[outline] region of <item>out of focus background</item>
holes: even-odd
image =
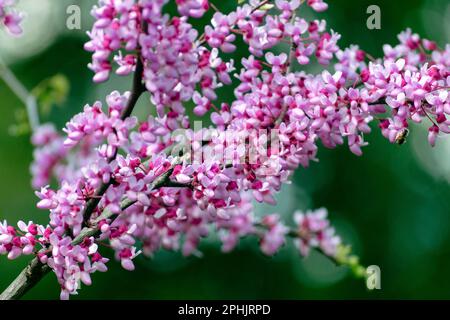
[[[436,148],[429,147],[426,140],[427,130],[426,126],[414,125],[406,145],[392,145],[376,130],[366,138],[370,143],[362,157],[355,157],[345,146],[334,150],[321,149],[319,153],[320,162],[296,172],[293,185],[286,186],[280,195],[278,207],[257,206],[260,213],[281,213],[289,220],[294,210],[327,207],[338,232],[360,257],[364,265],[378,265],[381,269],[381,290],[368,291],[363,280],[354,279],[347,269],[336,267],[326,258],[315,252],[303,260],[291,244],[273,258],[262,256],[254,239],[243,241],[233,253],[223,255],[216,239],[206,239],[201,247],[204,258],[183,258],[180,253],[160,252],[152,260],[138,256],[136,272],[126,272],[114,260],[109,263],[110,272],[94,274],[92,287],[83,286],[77,299],[208,299],[245,298],[254,299],[277,298],[304,299],[450,298],[450,144],[450,136],[439,139]],[[94,85],[91,80],[92,74],[86,67],[91,56],[82,49],[93,20],[89,13],[95,0],[21,0],[20,8],[27,13],[23,38],[11,38],[0,30],[0,55],[29,90],[47,88],[52,80],[63,92],[70,88],[56,106],[42,101],[43,107],[42,121],[52,121],[60,128],[87,103],[102,99],[114,89],[124,91],[130,89],[130,79],[115,76],[106,84]],[[397,44],[397,33],[409,27],[424,37],[437,41],[441,47],[450,42],[450,0],[329,0],[329,11],[314,15],[327,20],[331,28],[342,34],[341,47],[355,43],[374,56],[381,56],[383,43]],[[23,125],[24,106],[0,79],[0,220],[7,219],[12,225],[19,219],[48,223],[47,212],[35,209],[36,198],[30,184],[29,166],[32,159],[30,137]],[[50,274],[24,297],[30,299],[57,299],[60,293],[54,274]],[[4,289],[28,262],[27,257],[11,262],[0,256],[0,290]],[[67,30],[66,25],[66,8],[73,3],[81,7],[83,30]],[[366,8],[374,3],[381,8],[381,30],[368,30]],[[226,12],[236,4],[233,0],[222,1],[210,0]],[[147,98],[139,102],[138,113],[145,114],[151,107]],[[311,12],[302,6],[298,14],[312,16]],[[235,56],[235,60],[246,51],[241,48]]]

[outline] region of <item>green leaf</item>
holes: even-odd
[[[36,97],[41,112],[45,115],[49,114],[53,106],[60,106],[66,101],[68,94],[70,90],[70,83],[66,76],[61,74],[57,74],[44,80],[37,86],[32,90],[32,94]]]
[[[342,245],[342,244],[338,246],[336,255],[335,257],[337,262],[341,265],[349,267],[354,275],[359,278],[362,278],[366,276],[366,268],[360,264],[359,259],[359,257],[351,253],[351,246],[347,245]]]

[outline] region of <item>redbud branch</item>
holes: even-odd
[[[131,114],[139,98],[145,91],[145,86],[142,80],[143,78],[143,64],[140,52],[137,57],[137,63],[136,68],[134,73],[132,89],[130,97],[126,107],[122,113],[121,118],[123,120],[129,117]]]
[[[290,44],[289,55],[286,66],[285,74],[289,74],[291,71],[292,66],[295,55],[296,48],[294,42],[291,40]],[[284,119],[288,110],[288,104],[284,103],[281,110],[279,117],[275,120],[275,127],[278,127]],[[292,23],[295,19],[296,15],[294,13],[291,19]]]
[[[50,271],[50,267],[46,264],[42,264],[36,256],[22,271],[16,278],[0,296],[0,300],[12,300],[19,299],[27,292],[32,288]]]
[[[142,81],[143,69],[143,65],[140,54],[138,54],[137,61],[136,69],[134,73],[132,90],[127,105],[122,113],[121,118],[123,120],[130,116],[139,98],[145,90],[145,86]],[[112,179],[106,183],[103,183],[96,192],[94,196],[87,202],[86,207],[83,213],[84,223],[86,226],[93,212],[96,208],[102,197],[112,183]],[[115,159],[115,155],[113,158],[109,159],[111,161]]]
[[[0,300],[10,300],[19,299],[39,282],[51,269],[47,264],[42,264],[36,256],[22,271],[16,278],[0,296]],[[84,238],[94,237],[98,237],[100,232],[98,227],[100,221],[109,219],[111,224],[119,215],[108,210],[104,210],[92,223],[89,227],[83,228],[78,236],[72,241],[72,245],[77,245],[83,242]],[[187,154],[183,156],[176,158],[170,169],[153,181],[149,190],[154,190],[165,187],[192,187],[192,184],[183,184],[172,181],[170,178],[173,172],[174,167],[191,155]],[[137,203],[137,200],[124,199],[121,204],[121,210],[122,212]],[[286,235],[290,237],[308,240],[294,229],[290,229]],[[317,251],[323,254],[333,261],[337,265],[341,264],[333,257],[328,255],[320,248],[316,248]],[[265,228],[262,224],[256,224],[257,227]]]
[[[30,127],[33,133],[40,125],[36,99],[25,87],[17,78],[14,74],[6,65],[0,57],[0,76],[4,81],[10,88],[19,99],[23,102],[26,107]]]
[[[32,288],[52,269],[46,264],[41,263],[39,259],[36,256],[22,271],[3,293],[0,294],[0,300],[12,300],[19,299]],[[109,219],[113,221],[119,216],[108,210],[104,210],[100,216],[96,218],[90,227],[85,227],[76,238],[72,241],[72,245],[78,245],[86,238],[98,236],[99,232],[98,223],[103,220]],[[151,190],[158,189],[158,188],[175,186],[180,187],[180,184],[173,183],[170,179],[174,166],[180,162],[176,161],[172,168],[167,171],[154,181],[151,186]],[[121,210],[123,211],[136,203],[138,201],[126,199],[121,202]]]
[[[425,109],[422,103],[421,106],[420,106],[422,110],[428,119],[432,122],[434,126],[438,127],[438,126],[434,120],[433,120]]]
[[[131,93],[127,104],[121,115],[121,119],[123,120],[127,118],[131,115],[134,108],[141,95],[145,92],[145,85],[142,80],[143,78],[143,72],[144,68],[140,52],[138,52],[137,57],[137,62],[133,78]],[[85,224],[86,226],[93,212],[97,206],[101,199],[104,194],[112,183],[111,177],[107,183],[103,183],[96,192],[94,196],[87,202],[86,207],[83,213],[84,226]],[[113,161],[117,154],[116,154],[108,161]]]

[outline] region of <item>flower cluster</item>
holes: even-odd
[[[46,263],[49,267],[53,269],[61,286],[61,292],[60,297],[64,300],[68,300],[70,294],[76,292],[81,283],[88,285],[92,284],[90,275],[96,271],[103,272],[107,270],[105,263],[109,260],[103,257],[97,252],[98,246],[94,241],[94,237],[85,238],[81,244],[77,245],[73,245],[70,237],[59,238],[54,232],[48,237],[48,243],[52,248],[52,253],[49,258],[44,252],[38,254],[42,263]]]
[[[408,29],[399,35],[400,44],[394,47],[388,46],[384,47],[385,58],[384,63],[371,63],[368,69],[364,69],[365,87],[376,97],[383,97],[392,111],[391,116],[381,121],[380,125],[383,135],[393,142],[397,140],[408,128],[408,121],[420,122],[424,119],[430,122],[428,141],[434,147],[438,133],[450,133],[450,119],[446,118],[450,115],[450,98],[447,91],[450,86],[450,44],[446,46],[445,50],[440,50],[434,42],[426,39],[422,39]]]
[[[40,126],[32,136],[32,143],[35,148],[33,154],[33,162],[30,169],[32,174],[32,186],[36,189],[40,188],[48,184],[51,178],[58,170],[58,165],[66,156],[68,150],[63,146],[64,139],[56,130],[52,124],[46,124]]]
[[[328,213],[326,209],[322,208],[315,211],[311,211],[304,213],[299,211],[294,213],[294,219],[298,227],[297,231],[301,237],[295,239],[295,243],[302,255],[307,256],[311,248],[320,248],[326,255],[333,256],[336,254],[338,246],[341,242],[340,236],[335,235],[335,230],[331,227],[327,218]]]
[[[35,236],[42,236],[45,232],[44,228],[35,224],[31,223],[25,224],[22,220],[18,224],[18,230],[11,226],[7,225],[6,221],[2,222],[4,223],[0,223],[0,254],[6,254],[9,259],[14,259],[22,255],[29,255],[33,253],[35,246],[38,241]]]
[[[117,92],[114,92],[107,97],[108,109],[108,114],[104,113],[102,109],[102,105],[99,101],[92,106],[86,105],[83,112],[73,117],[64,130],[67,134],[67,138],[64,142],[64,145],[69,148],[76,146],[79,142],[87,137],[92,140],[91,144],[107,140],[107,147],[99,152],[105,151],[106,156],[110,158],[116,153],[118,148],[123,146],[127,143],[129,130],[135,127],[136,123],[136,118],[132,117],[122,119],[121,115],[126,107],[129,97],[128,93],[121,95]]]
[[[296,229],[290,229],[276,213],[257,218],[253,213],[252,201],[276,204],[274,196],[299,166],[307,167],[311,160],[317,160],[318,144],[331,148],[347,143],[351,152],[361,156],[365,135],[371,132],[371,122],[378,121],[382,133],[392,142],[402,143],[411,122],[430,121],[429,140],[433,146],[439,132],[449,133],[450,97],[450,44],[445,49],[408,31],[399,35],[400,45],[384,47],[385,55],[380,59],[368,62],[366,53],[357,46],[342,49],[338,47],[339,33],[327,30],[325,20],[308,20],[295,15],[302,1],[278,0],[268,7],[270,1],[251,0],[228,13],[215,12],[201,35],[190,23],[189,17],[201,17],[211,9],[207,0],[176,0],[180,17],[172,17],[165,13],[166,0],[138,0],[116,1],[101,0],[92,12],[96,20],[85,49],[93,52],[91,68],[95,73],[94,82],[106,81],[113,69],[120,75],[134,73],[134,80],[143,87],[131,93],[112,92],[106,99],[106,108],[99,102],[87,106],[66,124],[64,138],[47,125],[34,134],[33,142],[38,147],[32,169],[35,187],[40,187],[38,208],[50,211],[50,226],[20,225],[23,235],[5,223],[0,228],[0,252],[14,258],[21,254],[34,253],[55,272],[62,289],[62,299],[76,293],[81,281],[89,285],[91,272],[106,270],[106,260],[98,251],[98,244],[106,244],[114,249],[115,255],[125,269],[134,270],[133,259],[140,254],[150,256],[160,249],[181,250],[184,255],[199,255],[199,242],[214,230],[219,234],[224,252],[232,250],[242,237],[251,235],[259,238],[261,251],[268,255],[275,254],[290,236],[304,256],[314,247],[333,259],[336,255],[341,241],[329,224],[326,210],[295,214]],[[148,91],[157,112],[142,122],[129,114],[142,90]],[[186,109],[190,104],[196,116],[210,115],[212,126],[205,128],[193,128]],[[246,45],[250,54],[239,61],[226,60],[226,55],[235,51],[239,37]],[[294,65],[316,63],[330,67],[318,74],[295,71]],[[218,88],[233,85],[234,99],[218,104]],[[318,12],[328,7],[322,0],[309,0],[305,3]],[[271,49],[283,43],[289,43],[289,51],[276,54]],[[46,186],[53,175],[59,184],[55,189]]]
[[[103,272],[107,270],[105,263],[109,260],[101,256],[97,251],[98,246],[95,242],[93,237],[87,237],[79,244],[72,244],[73,240],[70,236],[61,237],[49,226],[36,225],[31,222],[27,224],[20,220],[17,228],[7,225],[6,222],[0,223],[0,254],[6,254],[9,259],[14,259],[22,255],[29,255],[34,253],[39,258],[41,262],[46,264],[53,269],[61,286],[61,299],[67,299],[70,293],[75,293],[81,282],[87,285],[91,284],[90,274],[99,271]]]
[[[0,0],[0,25],[4,25],[9,32],[13,35],[19,35],[23,32],[20,24],[23,18],[21,14],[14,10],[13,8],[16,4],[17,0]]]

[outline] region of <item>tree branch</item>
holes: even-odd
[[[286,66],[286,69],[284,73],[286,75],[290,73],[292,68],[293,61],[295,57],[296,46],[295,45],[292,39],[291,41],[289,50],[289,54]],[[275,127],[277,128],[283,121],[285,117],[288,110],[288,104],[284,103],[280,112],[280,114],[276,120],[275,121]],[[293,14],[292,19],[291,17],[291,22],[295,21],[296,14]]]
[[[19,299],[27,292],[32,288],[50,271],[50,267],[46,264],[42,264],[36,256],[22,271],[16,278],[0,296],[0,300],[12,300]]]

